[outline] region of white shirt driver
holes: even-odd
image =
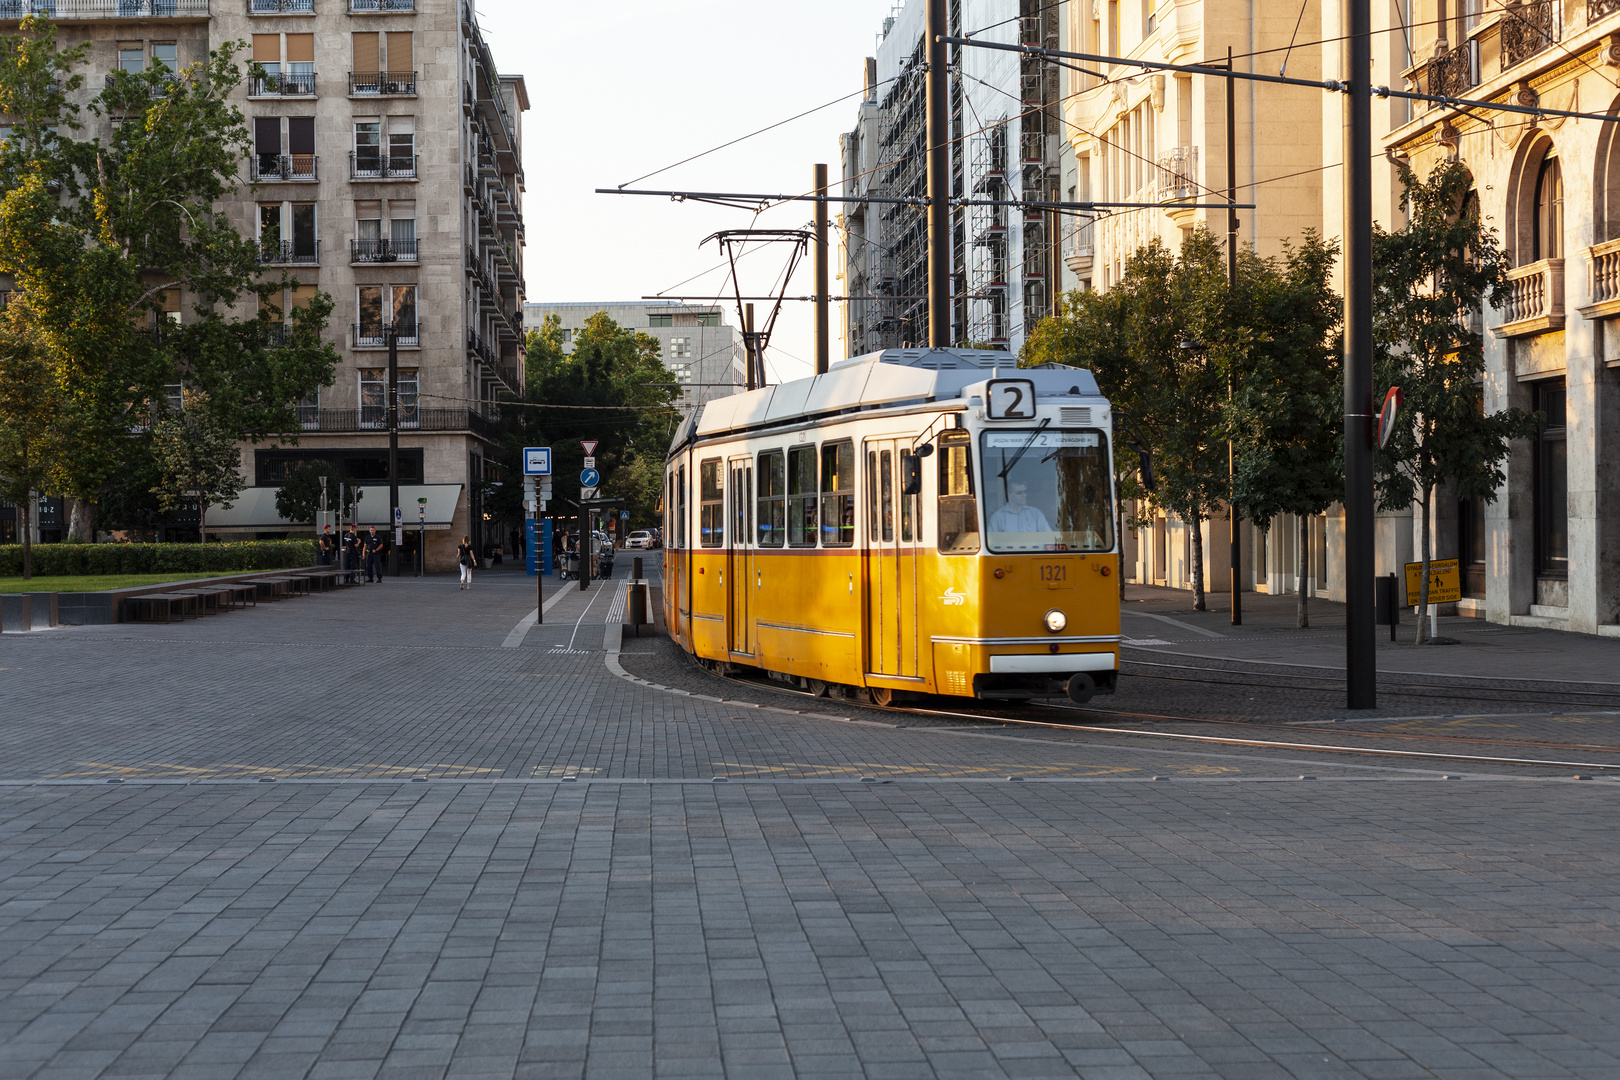
[[[993,533],[1029,533],[1054,531],[1043,513],[1034,506],[1027,505],[1016,511],[1010,505],[1003,507],[992,515],[989,522],[989,531]]]

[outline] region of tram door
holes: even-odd
[[[727,623],[730,652],[752,655],[750,599],[754,576],[753,557],[753,518],[754,508],[751,458],[732,460],[729,467],[729,499],[731,510],[726,578],[729,601]]]
[[[917,676],[916,615],[916,574],[917,496],[902,495],[901,454],[909,455],[909,441],[869,440],[865,441],[867,488],[868,672],[909,678]]]

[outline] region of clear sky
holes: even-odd
[[[648,188],[796,193],[810,189],[814,163],[826,163],[835,185],[840,171],[838,134],[854,127],[865,56],[873,54],[889,0],[477,0],[481,26],[502,72],[524,74],[532,108],[524,116],[527,244],[525,274],[529,302],[630,300],[660,292],[710,296],[731,291],[718,247],[699,243],[716,230],[747,227],[794,228],[809,225],[813,208],[799,203],[755,218],[752,212],[649,197],[594,195],[593,188],[616,186],[846,94],[849,99],[771,132],[639,182]],[[772,381],[808,375],[813,357],[812,304],[787,303],[767,357]],[[786,251],[764,248],[739,263],[746,295],[773,293]],[[811,262],[806,257],[789,286],[790,296],[814,292]],[[835,246],[830,269],[833,295],[841,294]],[[834,360],[838,359],[837,306],[832,314]]]

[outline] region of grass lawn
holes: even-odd
[[[0,577],[0,593],[97,591],[157,584],[173,581],[194,580],[211,576],[205,572],[184,572],[186,573],[64,576],[36,576],[26,581],[20,577]]]

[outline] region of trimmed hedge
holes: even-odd
[[[227,574],[312,566],[318,561],[314,540],[289,540],[199,544],[193,543],[158,543],[36,544],[32,546],[32,573],[43,576],[174,573]],[[20,577],[22,573],[22,546],[0,544],[0,577]]]

